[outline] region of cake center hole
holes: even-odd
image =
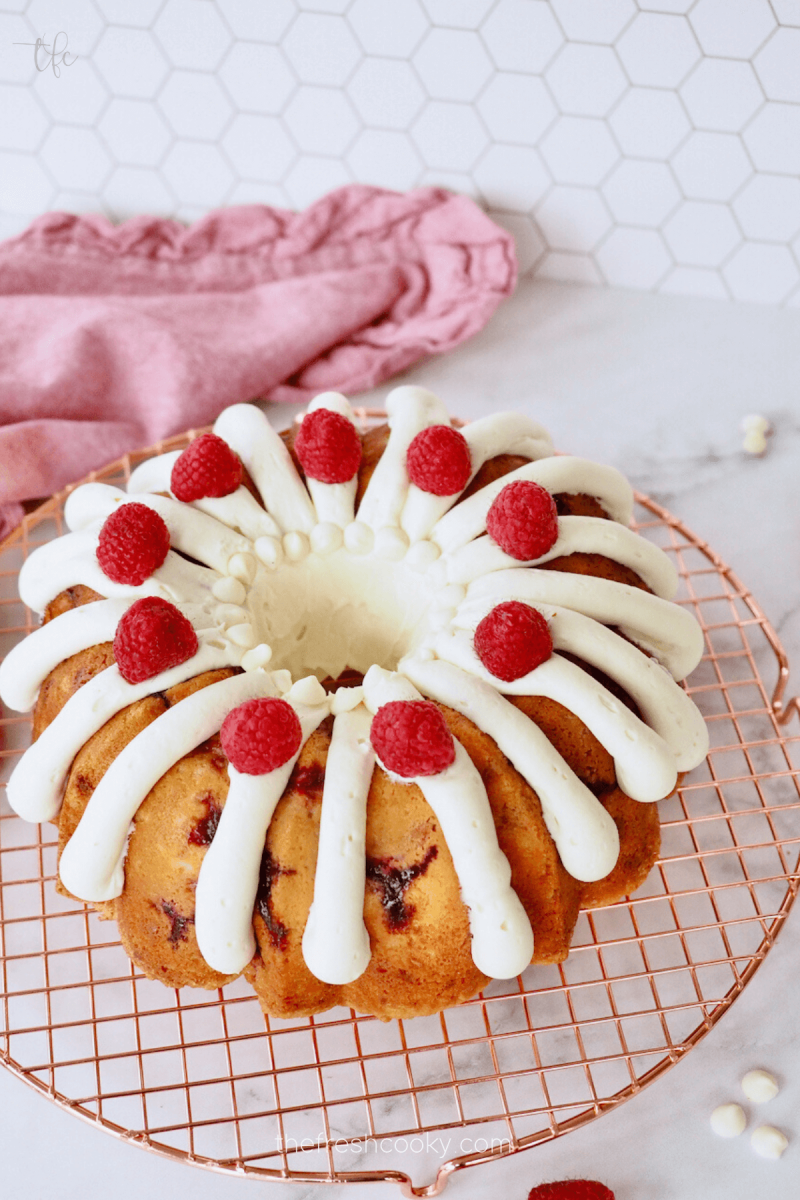
[[[294,680],[312,674],[321,680],[328,676],[336,678],[348,667],[365,674],[373,663],[393,671],[402,657],[414,649],[428,633],[428,614],[433,592],[424,574],[412,571],[404,562],[394,563],[371,556],[355,556],[343,548],[328,556],[310,555],[299,564],[286,563],[274,572],[261,569],[250,592],[250,606],[258,640],[272,646],[273,654],[269,669],[289,669]]]

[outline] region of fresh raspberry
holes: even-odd
[[[358,471],[362,455],[361,442],[353,423],[341,414],[321,407],[305,415],[297,434],[294,447],[306,476],[327,484],[345,483],[352,479]]]
[[[455,759],[455,744],[441,712],[431,701],[392,701],[382,706],[373,719],[371,729],[371,741],[376,754],[387,769],[404,778],[437,775],[451,765]]]
[[[223,722],[220,733],[221,745],[230,762],[238,772],[250,775],[266,774],[286,764],[299,751],[302,740],[302,728],[294,708],[284,699],[270,697],[247,700],[230,712]]]
[[[564,1180],[555,1182],[541,1184],[535,1187],[529,1192],[528,1200],[615,1200],[614,1193],[606,1186],[596,1181],[584,1180]]]
[[[549,658],[553,650],[553,642],[547,622],[539,611],[519,601],[508,601],[495,606],[475,629],[474,646],[481,663],[496,677],[508,683],[527,674]]]
[[[198,640],[192,625],[176,606],[158,597],[145,597],[134,602],[118,623],[113,645],[115,659],[121,674],[131,684],[142,682],[184,662],[197,653]]]
[[[205,433],[195,440],[184,450],[174,464],[171,475],[171,490],[176,499],[185,502],[190,502],[207,497],[223,497],[235,492],[242,482],[243,470],[240,459],[223,439],[212,433]]]
[[[447,425],[433,425],[422,430],[412,440],[408,448],[406,463],[409,480],[424,492],[444,497],[456,494],[463,490],[469,481],[472,470],[471,458],[468,443],[459,431]]]
[[[164,563],[170,548],[170,535],[166,524],[158,514],[144,504],[134,502],[123,504],[108,516],[100,531],[96,555],[101,569],[108,578],[117,583],[137,586],[141,584],[159,567]]]
[[[517,480],[505,486],[496,497],[489,510],[486,523],[488,533],[508,555],[520,561],[536,560],[551,549],[558,537],[558,521],[556,505],[548,491],[534,482]]]

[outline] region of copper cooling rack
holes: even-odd
[[[122,1138],[165,1155],[231,1174],[307,1182],[395,1181],[406,1196],[436,1196],[453,1172],[563,1136],[637,1094],[694,1046],[736,999],[771,947],[797,892],[800,835],[799,740],[780,729],[797,704],[782,702],[789,668],[776,635],[750,594],[711,550],[672,515],[644,496],[637,496],[637,527],[673,557],[681,578],[679,601],[693,611],[705,630],[707,652],[688,689],[708,719],[712,746],[707,762],[685,778],[676,795],[661,804],[663,856],[634,898],[581,915],[569,959],[560,966],[529,968],[520,979],[492,984],[478,999],[435,1017],[385,1023],[342,1009],[295,1022],[267,1019],[242,981],[220,991],[170,990],[145,979],[130,965],[109,923],[55,893],[56,833],[52,826],[32,827],[11,814],[0,782],[0,1058],[5,1066],[59,1105]],[[37,619],[17,600],[17,573],[31,548],[61,533],[65,491],[43,505],[0,547],[0,655],[34,627]],[[30,737],[28,717],[3,716],[0,780],[4,780]],[[185,446],[188,435],[112,464],[91,477],[123,486],[133,466],[151,454]],[[411,1153],[415,1177],[433,1181],[417,1185],[407,1172]]]

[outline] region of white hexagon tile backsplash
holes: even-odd
[[[44,210],[103,211],[117,221],[144,212],[192,220],[218,205],[259,202],[300,209],[333,188],[354,180],[401,190],[434,183],[473,196],[516,236],[522,270],[549,278],[776,304],[800,304],[800,0],[0,0],[0,235],[11,236]]]

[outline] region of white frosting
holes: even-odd
[[[72,761],[84,743],[118,712],[138,700],[174,686],[203,672],[230,665],[231,657],[227,649],[201,644],[197,654],[185,662],[139,684],[130,684],[121,675],[115,664],[100,672],[73,693],[58,714],[19,760],[7,784],[8,801],[17,814],[30,821],[52,820],[59,811],[64,784]],[[84,899],[95,899],[99,897],[80,896]]]
[[[27,606],[41,614],[50,602],[64,590],[75,585],[84,585],[109,598],[135,598],[154,595],[175,603],[190,600],[198,603],[212,596],[212,589],[219,577],[217,573],[185,559],[170,550],[163,565],[139,586],[114,583],[104,574],[96,558],[97,533],[89,530],[66,535],[37,547],[24,563],[19,576],[20,597]]]
[[[81,651],[101,643],[113,641],[118,623],[130,604],[129,599],[104,600],[70,610],[37,629],[10,651],[0,665],[0,692],[6,704],[17,711],[26,712],[33,708],[40,686],[49,673],[64,660]]]
[[[741,1082],[742,1089],[746,1097],[754,1103],[765,1103],[776,1097],[780,1089],[776,1078],[770,1073],[761,1069],[756,1069],[746,1073]]]
[[[325,555],[332,553],[343,545],[344,537],[342,527],[329,521],[324,521],[316,525],[312,531],[310,537],[311,548],[316,554]]]
[[[567,493],[585,493],[597,497],[612,519],[628,526],[632,513],[633,494],[629,483],[616,469],[576,457],[560,456],[532,462],[488,484],[449,512],[436,523],[430,534],[431,539],[439,545],[443,552],[450,553],[485,532],[487,514],[494,500],[505,487],[516,481],[534,481],[552,494]]]
[[[489,685],[450,663],[409,658],[401,661],[400,669],[423,693],[462,713],[488,734],[538,795],[547,827],[556,844],[563,866],[575,878],[588,883],[605,877],[615,865],[619,851],[619,835],[613,820],[534,723]]]
[[[310,972],[328,984],[344,984],[356,980],[367,967],[370,957],[370,942],[363,918],[365,875],[367,800],[376,759],[369,740],[371,716],[362,704],[336,715],[327,761],[323,793],[313,900],[302,940],[303,955]]]
[[[213,684],[189,696],[165,712],[132,739],[112,763],[93,793],[75,832],[62,853],[59,868],[61,880],[70,892],[83,900],[98,902],[111,899],[121,894],[124,884],[124,860],[130,824],[142,802],[161,777],[183,757],[216,733],[231,710],[248,699],[274,695],[277,689],[268,674],[256,671],[233,676]],[[74,698],[80,697],[92,683],[83,686]]]
[[[533,936],[530,923],[523,907],[510,885],[511,871],[507,858],[500,849],[486,790],[480,775],[464,748],[454,739],[456,761],[439,774],[399,779],[405,784],[417,784],[437,818],[452,858],[463,900],[469,909],[472,955],[476,966],[490,977],[509,978],[520,974],[529,964],[533,955]],[[390,701],[421,699],[420,693],[401,675],[373,666],[364,679],[366,704],[373,712]]]
[[[164,520],[169,532],[171,547],[224,574],[232,557],[237,554],[249,554],[252,548],[249,540],[203,512],[169,497],[143,494],[132,500],[127,494],[112,486],[99,483],[89,483],[73,491],[65,504],[65,519],[72,530],[92,528],[96,523],[98,529],[111,513],[128,503],[140,503],[156,512]]]
[[[545,564],[555,558],[578,552],[600,554],[634,570],[655,594],[669,600],[674,597],[678,585],[677,573],[671,561],[662,550],[619,523],[601,518],[578,516],[561,516],[558,520],[558,538],[552,548],[538,559],[522,562],[508,554],[488,535],[480,537],[442,558],[440,567],[448,582],[467,583],[498,570],[516,567]]]
[[[257,487],[266,508],[283,532],[297,531],[308,534],[317,522],[314,507],[308,494],[294,467],[288,450],[277,432],[272,428],[263,412],[251,404],[237,404],[224,410],[214,425],[214,432],[225,440],[240,457]]]
[[[690,771],[706,758],[709,740],[708,729],[697,707],[662,666],[612,630],[583,614],[553,605],[535,605],[547,621],[555,649],[568,651],[602,671],[622,687],[636,703],[646,721],[673,750],[677,771]],[[526,694],[526,676],[498,686],[506,694]],[[473,633],[479,621],[474,618],[466,625]],[[465,624],[459,614],[453,623],[459,626]]]
[[[275,570],[281,565],[284,556],[282,542],[279,538],[265,536],[257,538],[254,544],[254,549],[259,560],[271,570]]]
[[[618,471],[574,458],[553,457],[549,436],[534,422],[513,414],[495,414],[465,428],[473,476],[485,460],[506,451],[534,460],[455,506],[456,497],[435,497],[409,485],[405,462],[408,444],[421,429],[450,421],[441,401],[421,387],[400,387],[387,400],[391,435],[356,515],[352,510],[356,486],[302,482],[283,442],[256,407],[238,404],[222,413],[214,429],[239,454],[265,502],[263,510],[244,486],[229,496],[185,505],[166,495],[177,451],[145,462],[131,476],[128,494],[98,483],[77,488],[65,506],[70,533],[33,551],[19,577],[24,602],[39,612],[63,589],[81,583],[110,598],[63,614],[14,649],[0,669],[0,694],[14,707],[29,709],[44,678],[65,657],[113,637],[120,616],[136,597],[155,594],[178,605],[197,630],[202,647],[194,659],[138,686],[127,685],[113,666],[80,688],[22,759],[9,784],[9,798],[21,815],[40,820],[54,816],[71,762],[86,739],[125,705],[216,666],[241,665],[246,673],[206,688],[171,708],[134,739],[106,772],[61,860],[62,879],[73,894],[98,902],[122,889],[126,839],[137,808],[159,777],[186,753],[218,730],[227,712],[249,696],[285,694],[311,730],[328,710],[337,714],[324,792],[315,899],[304,939],[305,959],[322,980],[348,982],[363,972],[369,951],[362,916],[364,877],[363,826],[372,759],[367,740],[370,713],[389,700],[427,695],[458,710],[487,732],[539,795],[546,821],[567,871],[586,882],[605,876],[619,853],[616,825],[535,725],[499,693],[549,696],[577,714],[614,756],[619,782],[635,799],[654,800],[673,789],[676,770],[688,770],[704,757],[708,736],[696,708],[659,663],[680,680],[704,652],[702,633],[689,612],[665,601],[675,590],[675,572],[664,553],[627,530],[633,492]],[[415,780],[438,815],[468,904],[476,963],[487,975],[515,975],[531,960],[530,925],[509,884],[508,863],[498,850],[484,785],[459,745],[456,763],[441,775]],[[198,917],[198,938],[209,962],[227,974],[242,968],[252,953],[253,862],[257,873],[269,816],[283,789],[279,772],[255,781],[232,772],[231,794],[209,854],[199,908],[217,915]],[[557,544],[539,562],[577,551],[602,554],[635,570],[657,595],[611,581],[539,569],[508,557],[485,534],[486,513],[501,488],[518,479],[533,479],[551,491],[596,495],[613,520],[562,516]],[[645,720],[641,721],[581,669],[558,655],[512,685],[489,676],[471,647],[474,628],[496,603],[514,599],[537,606],[549,622],[555,646],[599,668],[631,695]],[[134,496],[164,517],[173,547],[163,565],[139,587],[115,584],[103,574],[95,555],[102,520]],[[345,689],[329,700],[310,672],[336,675],[346,666],[366,672],[364,688]],[[311,403],[354,419],[345,397],[328,392]],[[396,675],[374,665],[401,662]]]
[[[155,456],[142,462],[132,471],[127,484],[127,490],[129,494],[167,492],[171,492],[171,477],[172,469],[183,451],[178,450]]]
[[[717,1107],[711,1114],[710,1121],[712,1129],[718,1136],[730,1139],[738,1136],[746,1129],[747,1119],[743,1109],[738,1104],[728,1103]]]
[[[219,521],[253,541],[262,536],[280,536],[280,529],[244,486],[240,485],[234,492],[224,497],[205,497],[191,502],[193,507]],[[176,451],[144,461],[132,472],[127,485],[127,493],[141,500],[141,493],[171,492],[171,470],[182,452]]]
[[[200,953],[213,969],[225,974],[240,973],[253,956],[256,946],[252,925],[259,878],[259,870],[268,828],[275,809],[284,791],[303,745],[328,713],[327,702],[310,709],[287,698],[293,705],[301,724],[302,738],[297,753],[282,766],[262,775],[241,774],[229,763],[230,787],[214,838],[203,860],[196,889],[195,929]]]
[[[430,425],[449,424],[449,417],[443,404],[434,394],[421,387],[403,386],[392,390],[385,401],[389,419],[390,435],[383,454],[376,466],[359,507],[358,520],[368,525],[376,532],[386,526],[398,525],[408,492],[409,484],[406,468],[406,456],[409,445],[415,436]]]
[[[342,530],[353,521],[355,499],[358,483],[357,473],[350,481],[336,484],[328,484],[306,476],[306,483],[313,501],[319,521],[332,524]],[[316,397],[308,406],[308,414],[322,408],[337,413],[355,426],[354,414],[346,398],[338,392],[326,392]]]
[[[579,667],[555,653],[530,673],[509,684],[492,675],[481,663],[473,647],[471,637],[463,632],[453,636],[441,635],[434,641],[437,655],[506,694],[549,697],[575,714],[614,758],[615,770],[620,787],[632,798],[643,802],[660,800],[674,789],[678,777],[674,754],[664,739],[642,721],[604,687]]]
[[[529,567],[496,572],[469,585],[466,599],[459,612],[458,619],[469,624],[477,617],[476,623],[499,602],[517,600],[535,605],[555,605],[576,611],[604,624],[618,627],[624,635],[653,654],[668,668],[675,679],[682,679],[696,667],[704,651],[704,638],[701,628],[687,610],[637,588],[611,580]]]
[[[768,1159],[776,1160],[780,1158],[788,1147],[788,1139],[784,1133],[775,1127],[767,1125],[762,1125],[755,1129],[751,1135],[751,1146],[755,1153],[761,1157]]]
[[[520,413],[497,413],[473,422],[460,431],[466,440],[470,455],[471,469],[468,484],[473,479],[482,465],[489,459],[503,453],[514,453],[536,460],[553,454],[552,439],[543,427]],[[412,541],[418,541],[427,536],[435,524],[455,503],[460,494],[441,497],[422,491],[411,483],[402,512],[401,525]]]
[[[347,550],[354,555],[367,555],[371,553],[374,545],[374,534],[372,529],[359,519],[349,524],[344,531],[344,543]]]
[[[284,535],[282,544],[286,559],[291,563],[300,563],[307,557],[311,549],[309,537],[305,534],[299,531],[291,531]]]

